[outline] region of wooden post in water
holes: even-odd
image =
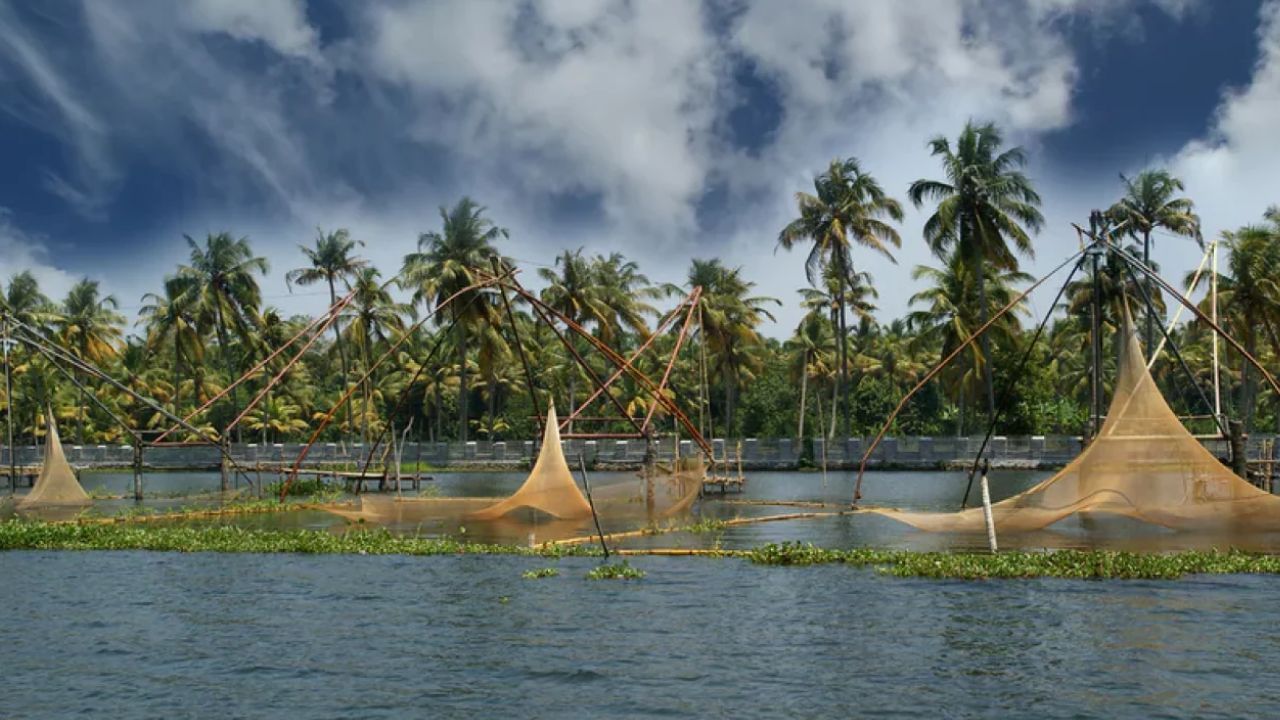
[[[646,518],[649,523],[653,523],[654,519],[656,502],[655,497],[654,478],[656,471],[656,450],[654,444],[653,433],[647,432],[645,438],[646,446],[645,457],[643,468],[645,487]]]
[[[1247,472],[1246,437],[1242,421],[1233,419],[1228,421],[1229,444],[1233,471],[1247,482],[1251,482]]]
[[[989,489],[988,479],[989,461],[984,460],[984,464],[981,471],[980,485],[982,500],[984,520],[986,526],[989,549],[992,553],[996,553],[998,549],[997,541]]]
[[[133,448],[133,477],[134,501],[141,502],[143,498],[143,483],[142,479],[143,465],[143,442],[141,436],[135,436]]]
[[[585,492],[604,557],[606,562],[610,554],[598,519],[591,492],[585,462],[584,455],[579,452],[579,465]]]
[[[227,492],[230,488],[230,472],[228,459],[230,451],[230,444],[228,435],[224,430],[219,441],[222,450],[220,462],[220,488],[223,493]]]

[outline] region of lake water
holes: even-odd
[[[543,560],[511,557],[399,557],[0,552],[0,665],[4,673],[0,717],[226,718],[473,717],[587,718],[674,717],[834,717],[838,716],[1107,718],[1280,716],[1273,675],[1280,660],[1280,611],[1275,578],[1241,576],[1161,582],[996,581],[984,582],[901,580],[847,567],[775,568],[733,560],[646,557],[632,560],[648,577],[633,582],[585,580],[592,559]],[[550,565],[560,568],[560,577],[524,581],[521,572]]]
[[[1175,582],[959,581],[901,580],[847,567],[775,568],[707,558],[632,558],[648,577],[632,582],[585,580],[595,561],[586,558],[288,556],[24,551],[0,553],[0,718],[52,718],[85,715],[121,718],[580,717],[1030,716],[1123,718],[1280,716],[1273,675],[1280,664],[1280,580],[1269,577],[1190,578]],[[825,546],[964,547],[981,540],[926,535],[879,517],[848,515],[735,526],[712,534],[675,533],[629,540],[626,545],[747,547],[794,538]],[[793,500],[848,503],[853,474],[752,473],[746,494],[702,502],[701,516],[729,518],[803,511],[799,508],[735,502]],[[872,473],[864,486],[867,503],[942,510],[956,508],[963,490],[963,473]],[[1221,540],[1139,529],[1068,528],[1005,541],[1006,545],[1052,546],[1101,545],[1155,549],[1212,545]],[[216,474],[148,475],[147,492],[157,508],[215,502]],[[440,474],[435,485],[443,496],[502,496],[519,486],[520,473]],[[343,520],[311,511],[235,518],[239,525],[342,530]],[[1000,473],[992,480],[997,500],[1028,486],[1043,473]],[[83,484],[100,493],[125,493],[133,480],[127,475],[89,473]],[[112,513],[134,506],[130,500],[98,500],[94,511]],[[522,571],[557,566],[559,577],[525,581]],[[622,482],[630,475],[598,473],[592,482]],[[1270,548],[1272,540],[1253,538],[1247,543]]]

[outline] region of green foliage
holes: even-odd
[[[544,557],[589,556],[599,554],[590,547],[554,546],[535,548],[466,542],[450,538],[424,538],[396,536],[385,530],[353,530],[342,534],[305,530],[283,531],[246,529],[234,526],[179,526],[121,523],[99,524],[44,523],[19,520],[0,521],[0,550],[141,550],[171,552],[210,552],[391,555],[499,554]]]
[[[628,561],[624,560],[622,562],[610,564],[606,563],[597,566],[587,573],[586,578],[590,580],[601,580],[610,579],[633,580],[643,579],[645,572],[631,566]]]
[[[767,545],[747,552],[745,556],[753,563],[765,565],[798,566],[835,563],[876,567],[880,572],[899,577],[945,578],[974,580],[1052,577],[1078,579],[1175,579],[1192,574],[1280,574],[1280,557],[1233,550],[1194,551],[1150,554],[1099,550],[1017,551],[997,553],[921,552],[870,549],[832,550],[819,548],[807,543],[787,542]]]
[[[727,522],[721,519],[709,518],[704,518],[696,522],[683,528],[685,531],[697,534],[719,533],[728,527]]]
[[[528,580],[556,577],[560,574],[558,568],[552,567],[538,568],[540,569],[530,570],[522,573],[521,577]]]
[[[306,497],[323,496],[331,493],[331,490],[321,477],[298,477],[289,487],[287,497]],[[284,486],[284,481],[275,481],[265,486],[262,493],[266,496],[275,498],[279,497]]]

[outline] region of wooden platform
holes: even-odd
[[[702,491],[704,495],[714,490],[723,495],[730,492],[739,493],[743,492],[746,482],[746,478],[741,476],[707,476],[703,481],[703,486]]]
[[[385,483],[385,487],[390,490],[395,490],[396,478],[382,469],[365,472],[318,468],[299,468],[296,475],[322,478],[335,483],[341,481],[350,488],[362,479],[366,488],[375,483]],[[400,478],[401,486],[419,491],[422,482],[435,480],[432,476],[424,473],[401,473]],[[260,473],[271,473],[283,477],[294,473],[291,466],[258,464],[250,469]]]

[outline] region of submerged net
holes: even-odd
[[[483,520],[492,520],[522,508],[539,511],[557,519],[572,519],[590,517],[592,508],[577,487],[562,450],[555,407],[553,403],[549,408],[539,455],[529,476],[517,491],[507,499],[470,514],[470,519]]]
[[[991,506],[997,530],[1007,532],[1039,530],[1073,515],[1115,515],[1174,529],[1280,529],[1280,498],[1259,489],[1237,476],[1187,431],[1153,382],[1134,334],[1126,327],[1127,341],[1122,348],[1114,398],[1099,434],[1077,458],[1058,473],[1026,491]],[[981,532],[986,527],[981,507],[954,513],[925,513],[880,509],[872,510],[923,530],[945,532]]]
[[[90,504],[91,500],[88,494],[83,490],[65,456],[51,412],[47,417],[47,434],[42,467],[31,491],[17,503],[17,509],[28,509],[51,506],[73,506]]]

